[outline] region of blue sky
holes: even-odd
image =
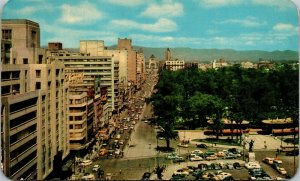
[[[171,47],[209,48],[226,49],[249,50],[265,50],[269,51],[280,50],[299,50],[298,16],[296,6],[289,0],[30,0],[11,0],[7,2],[2,11],[2,18],[7,19],[29,19],[39,23],[41,30],[41,44],[46,46],[48,42],[55,41],[62,42],[64,47],[71,47],[78,48],[80,40],[104,40],[106,46],[116,44],[118,38],[131,38],[134,45],[153,47]]]

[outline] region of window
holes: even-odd
[[[2,32],[2,39],[12,39],[12,30],[10,29],[3,29]]]
[[[36,78],[40,78],[41,76],[41,70],[36,70]]]
[[[28,64],[28,58],[23,58],[23,64]]]
[[[36,82],[36,89],[41,89],[41,82]]]
[[[42,64],[43,59],[43,55],[39,55],[39,59],[38,64]]]

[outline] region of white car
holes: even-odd
[[[192,154],[196,154],[197,155],[202,154],[204,153],[200,150],[195,150],[190,153]]]
[[[172,174],[177,175],[189,175],[189,172],[182,169],[180,169],[176,171]]]
[[[92,164],[92,161],[90,160],[84,160],[79,164],[82,166],[87,166]]]
[[[119,155],[120,153],[120,149],[116,149],[115,151],[115,155]]]
[[[288,174],[287,173],[287,171],[283,168],[281,167],[276,170],[281,174],[284,175]]]
[[[178,144],[177,146],[181,147],[188,148],[189,145],[187,144]]]
[[[127,130],[128,128],[128,126],[124,126],[124,128],[122,129]]]
[[[219,173],[218,176],[221,176],[223,178],[230,176],[232,176],[232,174],[231,173],[223,172],[221,173]]]
[[[92,171],[93,171],[97,172],[100,168],[100,165],[94,165]]]
[[[247,169],[260,168],[261,168],[260,164],[257,162],[249,162],[245,164],[245,166]]]
[[[92,174],[86,173],[88,174],[86,174],[81,178],[84,180],[95,180],[95,176]]]
[[[191,157],[190,160],[191,161],[199,161],[203,160],[203,158],[199,156],[193,156],[195,157]]]
[[[281,164],[283,163],[282,160],[276,159],[276,157],[273,161],[274,163]]]

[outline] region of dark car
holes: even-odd
[[[142,177],[142,180],[149,180],[151,175],[151,173],[149,172],[145,172]]]
[[[184,158],[182,157],[177,157],[173,159],[174,164],[175,163],[180,162],[185,162]]]
[[[234,164],[233,162],[233,167],[236,169],[241,169],[241,167],[239,162],[235,162]]]
[[[197,144],[195,145],[199,148],[205,148],[205,149],[209,147],[205,144]]]
[[[186,167],[195,171],[195,170],[199,168],[195,166],[189,166],[191,165],[188,166]]]
[[[299,154],[299,150],[292,150],[294,151],[290,151],[286,152],[286,156],[298,156]]]

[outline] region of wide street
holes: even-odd
[[[134,180],[141,179],[144,172],[151,172],[151,180],[156,180],[157,176],[153,171],[157,165],[165,165],[166,169],[163,174],[163,179],[170,179],[175,170],[189,166],[196,166],[200,163],[208,161],[193,162],[187,161],[180,163],[173,163],[172,160],[166,159],[167,153],[158,152],[156,149],[157,146],[165,146],[166,144],[165,140],[156,139],[156,135],[157,129],[149,124],[149,122],[145,122],[145,118],[153,117],[153,113],[151,105],[144,103],[141,111],[132,131],[126,130],[121,136],[122,140],[126,135],[130,135],[125,145],[120,146],[124,153],[122,157],[117,156],[109,157],[102,157],[94,161],[92,165],[87,166],[83,169],[85,173],[93,173],[99,179],[98,175],[92,171],[93,165],[100,165],[103,169],[105,173],[104,176],[109,172],[112,176],[112,180]],[[261,162],[264,157],[274,157],[276,150],[282,143],[279,138],[268,135],[259,135],[256,130],[251,131],[245,138],[245,140],[254,140],[254,151],[256,154],[256,160],[260,162],[263,169],[272,177],[284,177],[268,165]],[[172,140],[170,146],[178,153],[185,158],[190,153],[197,148],[195,144],[200,143],[194,140],[207,138],[201,130],[179,130],[179,140]],[[134,100],[138,100],[142,97],[150,97],[154,85],[152,79],[148,77],[143,90],[134,95]],[[294,175],[293,157],[282,154],[278,156],[283,160],[282,166],[292,175]],[[249,179],[249,174],[247,168],[243,168],[240,170],[232,170],[224,169],[222,170],[232,174],[237,179],[241,179],[245,180]],[[201,149],[203,152],[207,150],[220,151],[230,148],[235,147],[242,150],[242,147],[221,145],[207,144],[210,148],[206,149]],[[245,163],[242,158],[234,160],[217,160],[212,162],[218,162],[231,163],[238,162],[244,165]],[[177,147],[177,145],[182,140],[191,140],[188,148]],[[120,114],[120,120],[124,120],[132,114],[128,109]],[[296,156],[295,168],[298,168],[298,156]],[[248,147],[248,143],[244,150],[246,155]],[[263,144],[266,140],[267,146],[266,150]],[[109,144],[113,143],[114,139],[111,139]],[[195,179],[191,175],[191,179]],[[120,132],[118,130],[116,134]]]

